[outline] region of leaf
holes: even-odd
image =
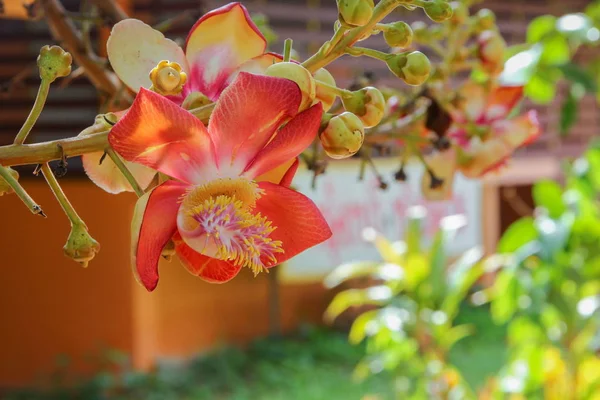
[[[543,207],[548,211],[551,218],[557,218],[565,212],[566,208],[562,198],[563,194],[563,191],[560,185],[554,181],[548,180],[541,180],[534,184],[532,191],[532,195],[534,202],[537,207]]]
[[[393,297],[393,292],[389,287],[383,285],[379,286],[376,286],[365,289],[351,289],[340,292],[335,296],[324,313],[324,318],[327,322],[331,323],[340,315],[349,308],[352,307],[370,305],[383,305]]]
[[[513,316],[517,309],[518,305],[518,300],[521,293],[521,289],[514,270],[504,269],[498,276],[494,285],[494,298],[491,303],[491,312],[494,322],[498,324],[502,324],[508,321]]]
[[[520,316],[511,321],[508,328],[508,341],[510,345],[536,345],[545,341],[546,336],[542,328],[527,317],[523,316]]]
[[[542,52],[542,45],[538,43],[534,45],[529,49],[518,53],[509,58],[505,63],[504,69],[499,78],[501,84],[509,86],[519,86],[527,84],[536,71]]]
[[[407,215],[408,220],[407,225],[405,241],[407,248],[407,253],[410,254],[421,252],[421,239],[423,235],[423,225],[427,212],[425,208],[421,206],[413,206],[408,210]]]
[[[545,36],[555,31],[555,29],[557,18],[551,15],[544,15],[536,18],[531,21],[528,26],[527,31],[527,43],[537,43],[541,41]]]
[[[504,233],[498,243],[497,250],[500,253],[512,253],[529,242],[534,241],[538,236],[537,230],[535,227],[533,217],[523,217],[510,225]]]
[[[474,247],[465,252],[449,269],[447,294],[442,304],[441,309],[451,318],[455,316],[459,309],[460,305],[468,294],[470,289],[485,272],[484,264],[480,262],[483,255],[483,250],[479,247]]]
[[[570,80],[571,82],[579,84],[585,88],[588,93],[595,93],[598,91],[598,87],[597,83],[593,74],[582,68],[576,64],[572,63],[566,63],[558,67],[562,72],[566,79]]]
[[[531,76],[524,89],[524,94],[536,103],[541,104],[547,104],[551,102],[554,98],[556,94],[556,87],[555,82],[540,75],[539,73],[535,75]]]
[[[588,32],[593,28],[592,20],[586,15],[582,13],[573,13],[564,15],[558,19],[556,24],[557,30],[567,37],[582,42],[589,42]]]
[[[348,340],[350,343],[355,345],[359,343],[364,340],[366,336],[375,333],[375,331],[379,329],[380,325],[376,322],[378,314],[378,310],[372,310],[363,313],[356,318],[352,325],[349,333]]]
[[[559,34],[556,34],[546,38],[543,42],[543,50],[540,59],[540,63],[548,65],[557,65],[566,63],[570,60],[571,56],[570,48],[567,39]]]
[[[577,119],[578,111],[578,104],[577,100],[570,90],[563,102],[561,109],[560,124],[559,131],[560,135],[564,137],[568,133],[570,129],[575,123]]]
[[[324,285],[328,288],[333,288],[348,280],[367,276],[386,281],[397,281],[402,280],[404,273],[403,268],[399,265],[388,263],[384,264],[370,261],[360,261],[358,262],[352,262],[343,264],[334,269],[324,280]]]
[[[462,324],[464,325],[453,326],[441,339],[441,347],[448,350],[456,343],[462,339],[472,335],[475,331],[474,325],[470,324]]]

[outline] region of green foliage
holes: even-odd
[[[527,398],[560,398],[587,399],[600,394],[600,388],[596,383],[600,378],[600,359],[595,355],[600,349],[597,333],[600,326],[598,309],[600,305],[600,240],[598,200],[600,192],[600,148],[592,146],[583,157],[575,161],[569,170],[564,187],[553,181],[539,181],[532,190],[536,207],[535,218],[525,217],[512,224],[499,241],[498,252],[506,253],[504,265],[494,284],[491,305],[492,316],[497,323],[508,323],[509,362],[500,374],[500,381],[510,382],[510,387],[500,385],[497,391],[523,394]]]
[[[356,367],[354,377],[362,380],[371,375],[386,371],[395,377],[397,398],[414,399],[454,396],[467,399],[474,398],[474,393],[455,366],[448,359],[451,349],[459,342],[473,333],[474,327],[468,324],[456,325],[454,321],[471,288],[484,272],[481,248],[472,248],[451,264],[447,251],[448,244],[453,241],[458,230],[465,225],[465,217],[458,215],[445,218],[431,244],[427,246],[423,239],[423,223],[426,216],[423,207],[415,207],[409,211],[405,240],[400,242],[392,243],[373,230],[367,230],[365,236],[376,245],[381,254],[382,262],[364,262],[342,265],[332,272],[325,280],[326,285],[333,287],[358,276],[371,278],[374,285],[365,289],[346,289],[335,296],[326,313],[326,319],[331,321],[347,309],[359,306],[376,306],[356,317],[349,334],[349,341],[354,344],[366,342],[366,356]]]

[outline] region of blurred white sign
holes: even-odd
[[[428,211],[425,229],[427,237],[431,238],[437,230],[440,219],[445,216],[459,213],[466,215],[468,224],[458,234],[449,249],[451,254],[458,254],[473,246],[482,244],[481,225],[481,186],[479,181],[467,180],[458,173],[454,181],[454,197],[451,201],[437,202],[430,202],[421,198],[420,181],[424,169],[420,165],[410,165],[405,168],[409,180],[403,183],[394,181],[393,175],[399,168],[398,159],[376,159],[375,164],[389,185],[386,191],[379,189],[377,180],[372,172],[367,170],[364,181],[358,181],[359,160],[330,162],[326,174],[318,177],[315,190],[311,188],[313,173],[302,168],[298,171],[293,184],[295,188],[312,199],[317,205],[325,217],[333,231],[333,236],[327,241],[293,258],[282,268],[281,277],[283,281],[319,281],[336,266],[342,263],[357,260],[376,260],[380,258],[372,244],[365,242],[362,238],[362,230],[367,227],[373,227],[391,240],[402,239],[405,226],[405,215],[409,207],[416,205],[423,205]]]

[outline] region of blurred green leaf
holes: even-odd
[[[363,289],[351,289],[338,293],[333,299],[324,313],[324,317],[326,321],[331,322],[349,308],[358,306],[375,305],[383,305],[393,297],[393,291],[387,286],[381,285]]]
[[[535,227],[533,217],[525,217],[516,221],[508,227],[508,228],[504,233],[498,243],[497,250],[500,253],[512,253],[529,242],[535,240],[538,236],[537,230]]]
[[[379,330],[379,326],[375,321],[378,314],[378,310],[372,310],[363,313],[356,318],[351,327],[349,334],[348,339],[351,344],[357,344],[364,340],[367,335],[367,326],[369,326],[369,334],[375,333],[371,331]]]
[[[551,102],[554,98],[556,94],[556,83],[538,74],[534,74],[536,75],[531,76],[525,86],[524,91],[525,95],[535,102],[539,104],[547,104]]]
[[[508,337],[509,345],[514,345],[518,346],[527,345],[538,345],[544,342],[546,338],[545,333],[539,325],[528,318],[524,316],[520,316],[511,321],[508,328]]]
[[[543,48],[540,43],[534,45],[529,49],[518,53],[511,57],[505,62],[504,69],[499,78],[500,82],[505,85],[523,85],[527,84],[535,73],[540,60]]]
[[[574,13],[568,14],[562,16],[558,19],[556,24],[557,30],[567,37],[575,40],[579,42],[586,42],[590,41],[588,33],[591,28],[593,28],[592,20],[584,13]]]
[[[426,257],[422,254],[412,254],[407,257],[405,261],[405,279],[406,287],[410,290],[414,289],[418,285],[429,276],[431,267]]]
[[[441,308],[451,319],[455,317],[459,309],[460,305],[464,300],[473,286],[484,273],[484,265],[481,261],[483,254],[481,247],[475,247],[466,251],[449,269],[447,284],[448,285],[447,294],[443,301]]]
[[[547,209],[551,218],[557,218],[565,212],[566,208],[562,198],[563,194],[563,191],[560,185],[554,181],[548,180],[540,180],[533,185],[532,194],[534,202],[537,207],[543,207]]]
[[[348,280],[365,277],[371,277],[375,279],[387,281],[398,281],[402,280],[404,273],[403,268],[399,265],[387,263],[383,264],[378,262],[366,261],[361,261],[342,264],[334,269],[324,280],[324,285],[329,288],[335,287]]]
[[[578,109],[578,104],[577,99],[573,96],[572,91],[569,91],[566,96],[563,102],[561,109],[560,123],[559,128],[559,132],[561,136],[565,136],[569,132],[570,128],[574,125],[577,119]]]
[[[455,326],[448,330],[441,339],[441,346],[447,350],[448,350],[456,343],[462,339],[467,337],[471,335],[475,332],[474,326],[470,324],[465,324],[461,325]]]
[[[593,74],[584,69],[576,64],[572,63],[567,63],[557,67],[561,70],[565,77],[567,79],[574,83],[577,83],[583,86],[588,93],[596,93],[598,89],[598,85]]]
[[[555,34],[545,39],[543,43],[543,50],[540,59],[540,63],[548,65],[557,65],[566,63],[570,60],[571,56],[570,48],[567,39],[559,34]]]
[[[421,252],[421,239],[423,235],[423,226],[426,215],[426,209],[421,206],[414,206],[409,209],[407,213],[407,227],[405,237],[406,249],[408,254],[417,253]]]
[[[494,297],[491,303],[491,312],[493,320],[498,324],[502,324],[508,321],[514,314],[518,307],[518,300],[521,294],[520,286],[514,270],[505,269],[499,273],[494,284]]]
[[[536,18],[531,21],[528,26],[527,31],[526,37],[527,43],[537,43],[544,39],[544,37],[550,33],[555,32],[555,28],[557,19],[555,16],[549,15],[544,15]]]

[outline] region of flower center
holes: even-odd
[[[187,74],[183,72],[181,67],[178,63],[165,60],[159,62],[157,66],[152,69],[149,76],[152,82],[151,90],[152,90],[162,95],[178,95],[182,90],[184,85],[187,80]]]
[[[283,253],[282,242],[270,238],[270,234],[276,229],[267,218],[254,211],[256,201],[262,194],[256,183],[243,178],[221,179],[194,188],[184,197],[178,216],[178,227],[184,241],[195,250],[210,257],[228,261],[236,265],[250,267],[255,274],[276,263],[275,253]]]

